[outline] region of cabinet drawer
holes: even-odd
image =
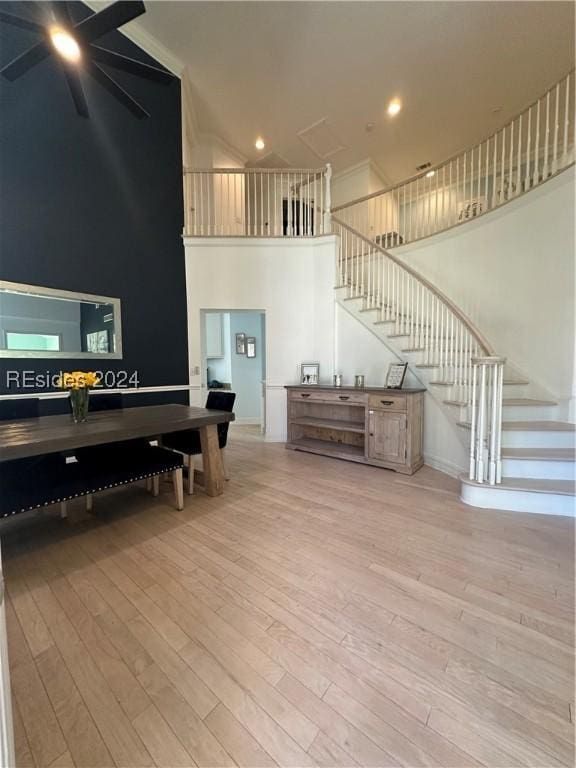
[[[380,395],[371,394],[369,398],[369,407],[372,409],[396,411],[405,411],[407,408],[406,395],[402,394],[388,394],[384,393]]]
[[[289,397],[291,401],[335,403],[339,403],[357,405],[365,405],[367,402],[367,396],[362,393],[357,393],[349,391],[345,391],[341,393],[326,391],[317,391],[309,392],[300,390],[290,392]]]

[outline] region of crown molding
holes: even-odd
[[[194,100],[191,83],[187,67],[184,67],[181,74],[181,98],[183,118],[183,126],[185,130],[187,140],[190,146],[196,145],[199,141],[200,133],[197,115],[194,104]]]
[[[241,152],[241,151],[218,135],[214,133],[206,132],[208,133],[199,133],[198,138],[202,141],[207,141],[220,146],[225,151],[232,155],[240,163],[244,165],[248,162],[248,157]]]
[[[343,179],[360,171],[372,171],[379,177],[383,184],[383,186],[389,186],[390,183],[386,176],[378,164],[372,158],[365,158],[365,159],[354,164],[338,172],[333,174],[333,180],[339,179]]]
[[[118,30],[118,31],[134,43],[163,66],[175,75],[180,77],[185,67],[184,63],[167,48],[148,32],[135,20],[128,23]],[[100,11],[112,3],[99,0],[84,0],[85,5],[95,12]]]
[[[369,158],[367,158],[350,166],[332,175],[332,180],[343,179],[356,173],[360,171],[366,170],[370,170],[372,164]]]

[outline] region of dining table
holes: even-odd
[[[55,453],[73,453],[75,449],[141,438],[162,441],[162,435],[187,430],[198,430],[202,449],[204,484],[205,492],[210,496],[217,496],[223,493],[225,480],[217,429],[218,424],[234,421],[234,413],[178,404],[159,405],[108,410],[89,413],[86,421],[78,423],[74,422],[71,415],[55,415],[11,421],[0,421],[0,462]]]

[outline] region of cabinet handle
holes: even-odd
[[[393,400],[381,400],[380,402],[384,405],[390,406],[395,404]]]
[[[341,396],[343,395],[339,396],[339,399],[342,400],[348,400],[349,398],[349,396]]]
[[[373,437],[371,436],[374,436],[374,434],[375,433],[371,432],[370,431],[369,436]]]
[[[301,397],[306,398],[310,397],[310,394],[308,393],[301,393]]]

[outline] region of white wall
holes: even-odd
[[[574,171],[573,167],[521,198],[477,220],[414,244],[395,249],[395,253],[441,288],[472,320],[492,344],[496,353],[507,356],[513,368],[527,376],[529,380],[559,400],[567,411],[571,399],[573,410],[576,396],[574,330],[575,243],[574,238]]]
[[[332,206],[335,207],[380,191],[389,185],[379,171],[369,159],[347,169],[333,176],[331,190]],[[341,216],[345,222],[349,224],[359,231],[371,237],[389,232],[398,231],[398,208],[397,201],[390,193],[370,200],[353,209],[353,215],[350,217],[350,211],[340,213],[335,211],[336,218]]]
[[[574,331],[574,171],[568,171],[524,197],[484,217],[417,244],[394,250],[426,275],[468,313],[494,345],[496,353],[507,355],[513,367],[567,405],[575,393]],[[367,385],[382,385],[389,363],[398,357],[344,308],[334,302],[336,238],[329,236],[303,241],[295,239],[185,239],[189,318],[190,360],[191,372],[200,359],[199,325],[200,309],[260,309],[267,314],[267,440],[285,440],[286,399],[284,385],[297,382],[300,362],[320,362],[321,381],[330,383],[333,372],[342,373],[345,383],[352,383],[355,374],[364,373]],[[443,408],[427,393],[425,400],[424,454],[426,463],[455,474],[466,466],[466,443]],[[193,403],[203,402],[199,376],[191,375]],[[409,376],[406,386],[418,386],[418,380]]]
[[[297,239],[219,238],[202,239],[184,238],[188,303],[190,383],[192,387],[191,400],[193,404],[203,404],[206,392],[201,389],[202,376],[195,373],[195,367],[202,365],[200,310],[260,310],[266,313],[266,408],[267,440],[284,440],[286,433],[286,393],[283,385],[298,382],[299,367],[302,362],[320,362],[321,381],[330,382],[334,369],[334,299],[336,238],[330,236],[301,240]]]
[[[348,203],[357,198],[374,193],[388,186],[388,182],[370,159],[367,159],[333,175],[331,189],[332,206],[334,207]]]
[[[338,304],[335,312],[336,334],[336,370],[343,375],[343,384],[353,384],[355,374],[364,374],[366,386],[384,386],[389,363],[401,360],[400,356],[390,349],[372,332],[342,306]],[[426,392],[424,406],[424,457],[425,463],[455,476],[466,469],[467,451],[465,443],[458,434],[454,423],[436,401],[430,392]],[[403,387],[421,387],[422,383],[412,372],[408,370]]]

